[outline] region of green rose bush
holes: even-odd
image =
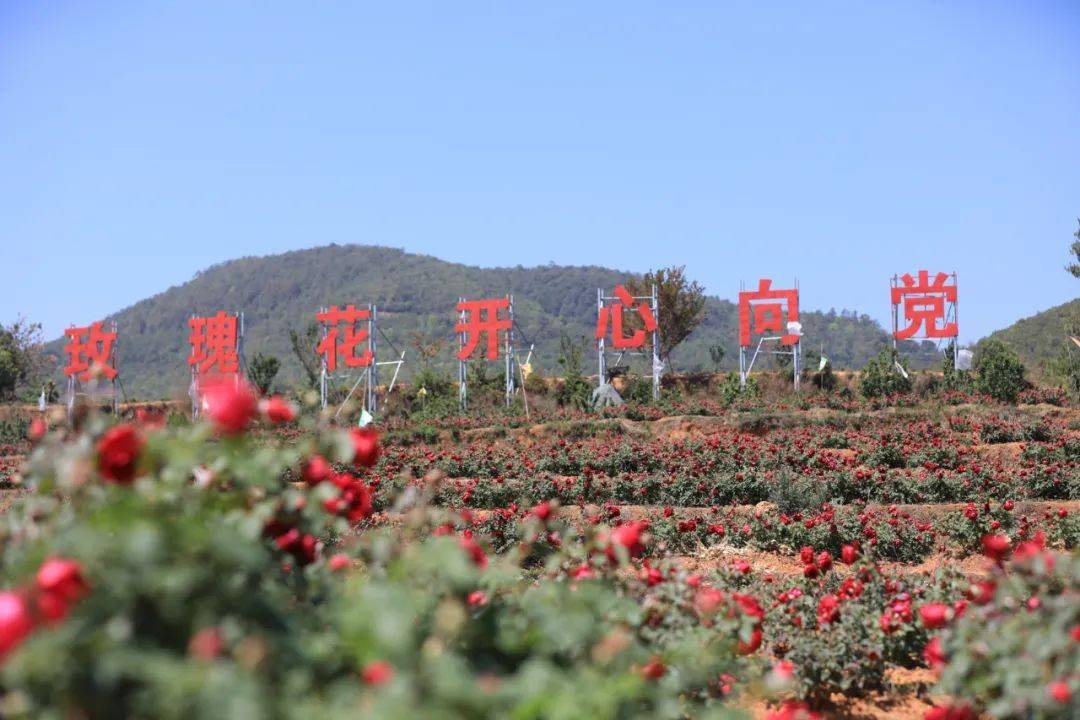
[[[496,555],[478,520],[431,506],[439,475],[403,482],[397,494],[377,493],[364,476],[381,451],[375,431],[341,429],[295,417],[295,409],[279,398],[260,401],[245,387],[225,384],[207,390],[203,423],[170,429],[153,416],[116,424],[92,412],[78,418],[73,429],[51,432],[38,439],[24,474],[31,491],[1,518],[4,587],[0,595],[0,712],[6,718],[221,717],[535,718],[731,716],[724,699],[755,643],[760,644],[761,608],[750,598],[722,592],[674,568],[654,567],[666,580],[660,587],[628,563],[645,547],[645,525],[597,526],[582,535],[571,532],[548,502],[524,511],[516,540]],[[257,422],[299,424],[286,444],[251,431]]]

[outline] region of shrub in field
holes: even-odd
[[[1080,558],[1046,552],[1039,538],[1018,545],[1007,572],[1000,563],[1011,548],[1009,542],[987,544],[987,550],[998,562],[992,576],[972,586],[965,612],[943,631],[928,650],[928,659],[941,671],[937,690],[969,704],[993,718],[1074,718],[1080,716]]]
[[[1024,365],[1016,353],[999,340],[988,340],[979,347],[975,361],[975,386],[978,391],[996,399],[1008,402],[1015,402],[1020,393],[1029,386],[1024,377],[1025,371]]]
[[[880,398],[910,392],[912,385],[910,378],[902,375],[895,367],[897,362],[903,363],[902,359],[894,348],[886,347],[881,350],[878,355],[866,363],[861,372],[860,390],[865,397],[872,398]]]

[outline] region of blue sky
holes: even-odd
[[[729,3],[725,2],[341,3],[254,2],[88,3],[0,2],[0,265],[4,265],[0,323],[28,314],[55,336],[70,322],[86,323],[178,283],[215,261],[333,243],[381,244],[477,265],[601,264],[636,270],[678,263],[715,295],[734,298],[741,281],[799,279],[805,309],[854,308],[887,322],[889,275],[921,268],[959,272],[961,335],[965,342],[1079,294],[1080,285],[1062,270],[1080,209],[1080,2]]]

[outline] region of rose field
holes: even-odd
[[[835,402],[814,396],[717,404],[703,398],[623,407],[596,414],[542,407],[445,416],[390,414],[378,430],[336,426],[305,397],[258,399],[250,389],[227,384],[208,390],[203,422],[191,423],[167,405],[127,407],[116,417],[83,407],[72,420],[12,409],[3,420],[3,590],[0,594],[1,711],[4,717],[503,717],[522,718],[633,717],[884,718],[1075,717],[1080,681],[1080,411],[1059,401],[1010,406],[970,395]]]

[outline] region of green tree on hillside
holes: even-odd
[[[1076,277],[1080,278],[1080,227],[1079,226],[1073,237],[1077,238],[1072,244],[1070,250],[1076,261],[1070,263],[1066,268],[1070,273]],[[1080,225],[1080,219],[1078,219],[1078,225]]]

